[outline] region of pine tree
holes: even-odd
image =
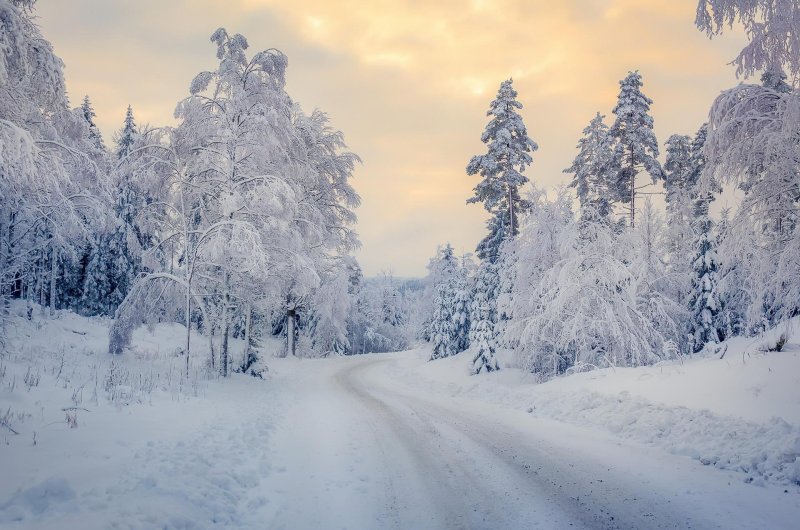
[[[780,93],[789,93],[792,91],[792,87],[786,82],[787,76],[780,66],[770,66],[762,73],[761,80],[762,86],[773,90]]]
[[[704,148],[706,143],[708,127],[708,123],[703,123],[696,133],[691,143],[689,161],[691,170],[686,182],[686,186],[693,189],[697,186],[704,171],[706,166],[706,160],[704,152]],[[713,184],[714,191],[720,192],[721,190],[717,184]]]
[[[588,219],[608,219],[612,206],[608,181],[612,155],[611,140],[608,127],[604,122],[604,116],[598,112],[583,131],[583,136],[579,141],[577,147],[579,151],[572,164],[564,173],[570,173],[574,175],[569,187],[575,187],[581,210],[581,218],[584,222]]]
[[[433,347],[430,359],[433,360],[450,356],[456,353],[457,345],[457,330],[454,317],[455,309],[455,295],[454,290],[455,286],[452,278],[437,286],[434,302],[434,311],[431,323],[431,342]]]
[[[116,154],[119,159],[122,159],[130,153],[138,135],[138,129],[133,114],[132,107],[128,105],[122,128],[115,136],[116,147]]]
[[[692,292],[689,304],[689,308],[692,313],[691,330],[692,349],[695,353],[700,351],[709,343],[717,343],[720,338],[716,328],[720,306],[717,291],[717,271],[718,267],[715,242],[712,233],[713,224],[708,214],[708,201],[703,198],[695,202],[697,238],[695,244],[696,252],[693,264]]]
[[[89,136],[96,148],[103,150],[105,149],[101,135],[94,121],[96,115],[89,98],[87,94],[84,98],[80,108],[88,125],[89,131]]]
[[[691,292],[692,263],[691,258],[694,252],[694,241],[692,197],[697,193],[692,182],[695,171],[692,159],[692,140],[688,135],[671,135],[666,144],[666,160],[664,165],[667,218],[666,230],[664,235],[668,257],[668,270],[673,278],[674,291],[670,293],[671,297],[685,305]]]
[[[692,174],[692,140],[689,136],[674,134],[667,139],[666,146],[666,158],[664,166],[664,182],[666,193],[666,201],[668,210],[673,209],[678,206],[679,199],[678,196],[688,189],[691,185],[690,181]]]
[[[487,154],[472,157],[467,167],[467,175],[480,174],[481,180],[474,189],[474,196],[467,200],[467,204],[481,202],[493,217],[488,224],[490,233],[478,247],[478,254],[481,259],[489,259],[493,261],[497,258],[500,243],[507,238],[514,237],[518,232],[518,215],[525,212],[530,205],[519,195],[519,187],[529,181],[522,173],[533,162],[530,153],[538,149],[538,145],[528,136],[526,126],[517,111],[523,105],[516,100],[517,94],[512,85],[512,79],[502,82],[496,98],[491,103],[487,116],[492,117],[481,137],[481,141],[488,145]]]
[[[496,275],[493,265],[485,261],[479,269],[475,279],[471,308],[472,324],[470,331],[471,346],[475,352],[472,362],[471,373],[478,374],[484,371],[489,372],[499,370],[499,366],[495,358],[495,333],[492,315],[493,285],[496,281]]]
[[[429,325],[429,336],[433,347],[431,356],[431,360],[450,356],[457,352],[458,340],[458,330],[456,326],[456,281],[458,269],[452,246],[448,244],[441,248],[436,262],[431,269],[434,276],[434,285],[433,312]]]
[[[89,253],[83,289],[82,305],[88,313],[112,315],[128,294],[142,268],[141,260],[146,238],[137,223],[137,216],[144,203],[140,191],[127,172],[127,165],[122,164],[117,174],[118,180],[115,191],[114,216],[107,231],[96,234]],[[129,105],[122,128],[115,136],[117,158],[122,159],[129,154],[137,136],[137,131],[131,107]],[[84,104],[89,108],[87,99]]]
[[[636,177],[642,168],[650,175],[654,182],[663,177],[663,171],[657,159],[659,152],[657,141],[653,131],[653,119],[649,114],[652,101],[641,92],[642,80],[638,71],[632,71],[620,83],[621,88],[617,104],[613,110],[616,120],[609,131],[613,141],[612,169],[614,176],[611,183],[618,201],[629,204],[630,226],[635,226]]]
[[[453,318],[455,329],[455,354],[470,348],[470,312],[471,298],[470,283],[465,266],[461,266],[457,272],[454,283],[454,295]]]

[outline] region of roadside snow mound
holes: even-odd
[[[609,431],[620,437],[660,447],[676,454],[688,456],[704,464],[743,473],[745,482],[800,485],[800,318],[755,338],[734,338],[712,349],[703,357],[636,368],[609,368],[576,374],[537,384],[533,376],[510,366],[512,356],[506,351],[504,367],[500,372],[478,376],[469,376],[470,352],[434,362],[424,362],[427,351],[397,366],[395,375],[414,385],[453,396],[464,396],[527,411],[531,415]],[[788,337],[780,351],[773,351],[781,335]]]

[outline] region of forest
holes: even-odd
[[[708,114],[685,131],[656,128],[662,98],[689,98],[663,89],[673,71],[656,61],[613,71],[613,94],[589,82],[579,88],[600,106],[584,117],[567,97],[555,96],[564,120],[540,120],[523,109],[543,101],[530,79],[511,71],[463,100],[481,99],[470,144],[449,143],[458,123],[437,123],[398,80],[415,67],[400,54],[359,56],[352,85],[385,75],[392,106],[375,115],[364,96],[356,123],[391,130],[415,107],[415,129],[378,138],[377,145],[413,166],[396,169],[405,178],[437,176],[422,189],[391,187],[390,174],[370,175],[372,161],[348,147],[339,116],[299,105],[300,88],[322,92],[349,52],[285,47],[311,64],[312,75],[294,84],[288,55],[275,47],[255,51],[243,34],[207,23],[201,2],[180,3],[181,39],[202,25],[206,68],[185,79],[173,114],[145,123],[154,114],[123,102],[113,136],[94,96],[67,92],[66,67],[41,27],[37,0],[0,0],[0,528],[355,528],[603,528],[796,528],[800,515],[800,19],[799,0],[697,0],[697,11],[671,17],[715,42],[734,32],[745,43],[729,65],[738,81],[702,105]],[[487,21],[500,4],[531,25],[552,2],[471,2],[451,24],[452,4],[431,2],[449,15],[413,23],[412,32],[357,1],[334,16],[357,21],[338,44],[360,46],[385,28],[389,40],[431,47],[441,39],[461,53],[486,37],[457,31],[464,20]],[[675,12],[679,2],[608,2],[556,5],[576,28],[613,25],[614,17]],[[225,3],[239,20],[274,14],[276,23],[258,37],[293,46],[278,22],[332,35],[330,16],[292,19],[288,3]],[[444,171],[422,171],[435,157],[403,148],[402,133],[432,152],[472,146],[450,169],[467,186],[454,195]],[[394,274],[391,262],[377,275],[364,257],[386,259],[386,241],[428,266],[426,275]],[[454,196],[461,211],[484,215],[466,253],[444,198]],[[107,19],[98,39],[121,27],[129,5],[93,4]],[[395,204],[376,205],[381,217],[359,217],[374,186],[385,187]],[[569,154],[553,176],[542,167],[543,153],[563,147]],[[358,230],[380,232],[384,246],[363,249]],[[154,48],[176,41],[158,36],[166,21],[138,42]],[[443,85],[421,83],[413,88],[439,99]],[[437,239],[448,232],[432,257],[420,233]],[[133,3],[154,20],[164,7]],[[547,140],[586,123],[557,146]],[[92,66],[91,41],[76,56]],[[443,116],[461,108],[442,98]],[[679,63],[690,76],[707,66]],[[159,81],[142,77],[138,92]],[[569,111],[582,119],[567,128]],[[428,197],[435,208],[416,208]]]
[[[196,75],[175,110],[178,126],[140,125],[130,107],[110,143],[100,135],[89,95],[74,109],[66,92],[62,63],[36,25],[32,0],[4,1],[0,252],[3,317],[6,321],[11,299],[25,300],[28,320],[68,309],[82,315],[114,317],[108,351],[122,355],[136,326],[174,321],[185,325],[187,369],[193,327],[206,338],[209,370],[253,372],[261,337],[285,336],[285,354],[308,357],[402,350],[419,339],[431,343],[431,360],[474,348],[474,374],[499,369],[494,353],[497,347],[516,351],[519,365],[543,378],[606,366],[636,366],[697,354],[732,336],[752,336],[798,314],[800,303],[800,244],[797,134],[800,112],[794,84],[800,69],[790,2],[700,1],[695,24],[711,37],[740,22],[751,40],[733,62],[739,77],[758,79],[723,91],[710,105],[709,119],[693,132],[656,139],[642,75],[634,69],[620,81],[618,99],[592,117],[578,139],[576,157],[565,170],[570,184],[552,190],[537,185],[534,158],[537,147],[519,113],[522,103],[510,79],[502,83],[487,113],[489,120],[480,139],[488,150],[470,160],[465,172],[479,179],[468,203],[482,203],[488,213],[487,232],[474,253],[457,257],[449,245],[441,246],[424,279],[364,278],[353,252],[359,245],[355,211],[361,200],[350,179],[359,160],[321,109],[307,113],[286,93],[287,57],[276,48],[252,53],[244,36],[219,29],[211,37],[219,66]],[[227,347],[232,337],[246,341],[245,354],[234,360]],[[736,208],[717,206],[720,194],[736,199]]]

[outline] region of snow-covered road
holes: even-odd
[[[406,354],[391,356],[366,356],[318,364],[290,384],[300,386],[289,393],[296,398],[277,427],[272,446],[274,462],[281,460],[284,473],[271,475],[271,512],[264,515],[268,527],[284,528],[792,528],[800,518],[800,504],[795,493],[776,496],[776,490],[746,485],[724,472],[703,467],[694,461],[556,422],[533,418],[523,413],[473,401],[441,395],[422,395],[391,377]]]
[[[414,367],[420,365],[419,352],[326,359],[275,359],[268,382],[240,376],[210,384],[207,397],[178,401],[164,400],[117,409],[104,407],[82,415],[76,430],[43,417],[38,428],[32,418],[22,425],[39,430],[36,446],[24,442],[22,435],[0,449],[0,528],[28,529],[161,528],[333,529],[544,528],[722,528],[771,529],[796,528],[800,517],[800,496],[795,489],[743,484],[741,474],[705,467],[694,460],[621,439],[597,430],[573,426],[459,395],[455,398],[447,384],[422,386],[408,384]],[[47,394],[13,393],[8,396],[62,402],[49,380]]]

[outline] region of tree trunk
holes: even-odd
[[[12,251],[11,246],[13,238],[12,230],[13,222],[13,214],[9,215],[9,224],[6,231],[0,222],[0,253],[0,298],[2,301],[2,305],[0,317],[0,332],[5,324],[5,317],[10,314],[10,293],[6,291],[5,283],[6,277],[9,274]],[[3,235],[7,230],[7,235]],[[7,238],[7,243],[3,243]]]
[[[187,285],[186,294],[186,313],[185,317],[186,333],[186,353],[185,351],[186,359],[186,376],[188,380],[189,374],[190,350],[191,320],[191,292],[190,285]]]
[[[251,347],[251,332],[252,307],[249,303],[246,310],[245,329],[244,343],[245,341],[242,367],[246,366],[248,361]]]
[[[511,188],[509,185],[509,193],[508,191],[509,199],[509,213],[510,217],[509,221],[510,227],[510,232],[507,239],[510,239],[514,237],[514,220],[513,201],[513,197]]]
[[[630,149],[631,153],[630,168],[631,173],[630,180],[630,194],[631,192],[630,201],[630,206],[631,228],[634,228],[635,224],[635,179],[636,175],[634,163],[634,158],[633,147],[631,144]]]
[[[42,318],[46,316],[46,300],[44,276],[44,268],[46,255],[42,252],[39,261],[38,259],[39,264],[37,267],[37,291],[39,299],[39,311]]]
[[[223,306],[222,310],[223,314],[222,344],[220,356],[220,369],[223,377],[228,377],[229,351],[229,330],[230,326],[228,313],[230,304],[229,285],[229,275],[226,271],[224,283],[225,293],[223,297]]]
[[[296,311],[293,309],[287,309],[287,355],[295,356],[296,351],[295,330],[295,317]]]
[[[51,253],[51,263],[50,286],[50,300],[49,313],[52,318],[55,314],[56,304],[56,291],[57,269],[57,264],[58,254],[57,249],[54,244]]]
[[[229,345],[229,325],[227,313],[227,307],[223,308],[224,315],[223,330],[223,338],[220,359],[220,367],[223,378],[228,376],[228,363],[229,355],[228,351]]]

